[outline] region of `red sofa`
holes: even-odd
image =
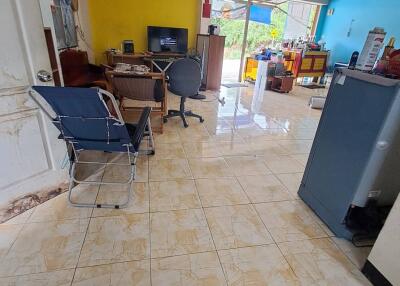
[[[78,50],[68,49],[61,52],[59,56],[61,64],[64,82],[64,86],[75,87],[89,87],[96,86],[109,91],[109,85],[106,79],[105,74],[103,68],[89,63],[88,58],[87,52]]]

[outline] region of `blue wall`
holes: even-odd
[[[382,27],[387,33],[385,40],[385,45],[393,35],[396,39],[395,47],[400,48],[400,0],[331,0],[329,7],[324,7],[321,11],[321,15],[316,34],[317,39],[322,39],[327,42],[326,46],[331,52],[329,66],[336,62],[348,62],[353,51],[361,51],[369,31],[375,27]],[[333,8],[335,13],[331,16],[326,16],[328,8]],[[351,31],[349,36],[347,35],[349,31],[352,20]]]

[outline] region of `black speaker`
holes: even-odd
[[[134,44],[132,40],[124,40],[122,45],[123,47],[123,53],[126,54],[134,54]]]

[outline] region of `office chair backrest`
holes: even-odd
[[[169,84],[168,89],[175,94],[181,96],[186,97],[194,95],[198,93],[201,83],[201,69],[199,63],[192,59],[188,58],[183,58],[185,59],[180,59],[174,62],[168,70]]]
[[[93,88],[50,87],[48,86],[33,86],[32,89],[38,93],[51,107],[56,115],[53,119],[54,125],[60,130],[62,139],[73,144],[76,150],[91,150],[126,152],[129,145],[129,150],[133,152],[137,151],[133,145],[127,129],[120,113],[117,118],[111,115],[103,98],[103,94],[109,96],[105,91]]]

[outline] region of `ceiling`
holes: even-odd
[[[252,3],[257,4],[272,6],[276,6],[276,5],[284,3],[289,1],[290,0],[251,0]],[[331,0],[292,0],[290,1],[296,2],[310,3],[311,4],[325,5],[329,4],[329,1]],[[234,2],[242,3],[246,3],[248,1],[246,0],[234,0]]]

